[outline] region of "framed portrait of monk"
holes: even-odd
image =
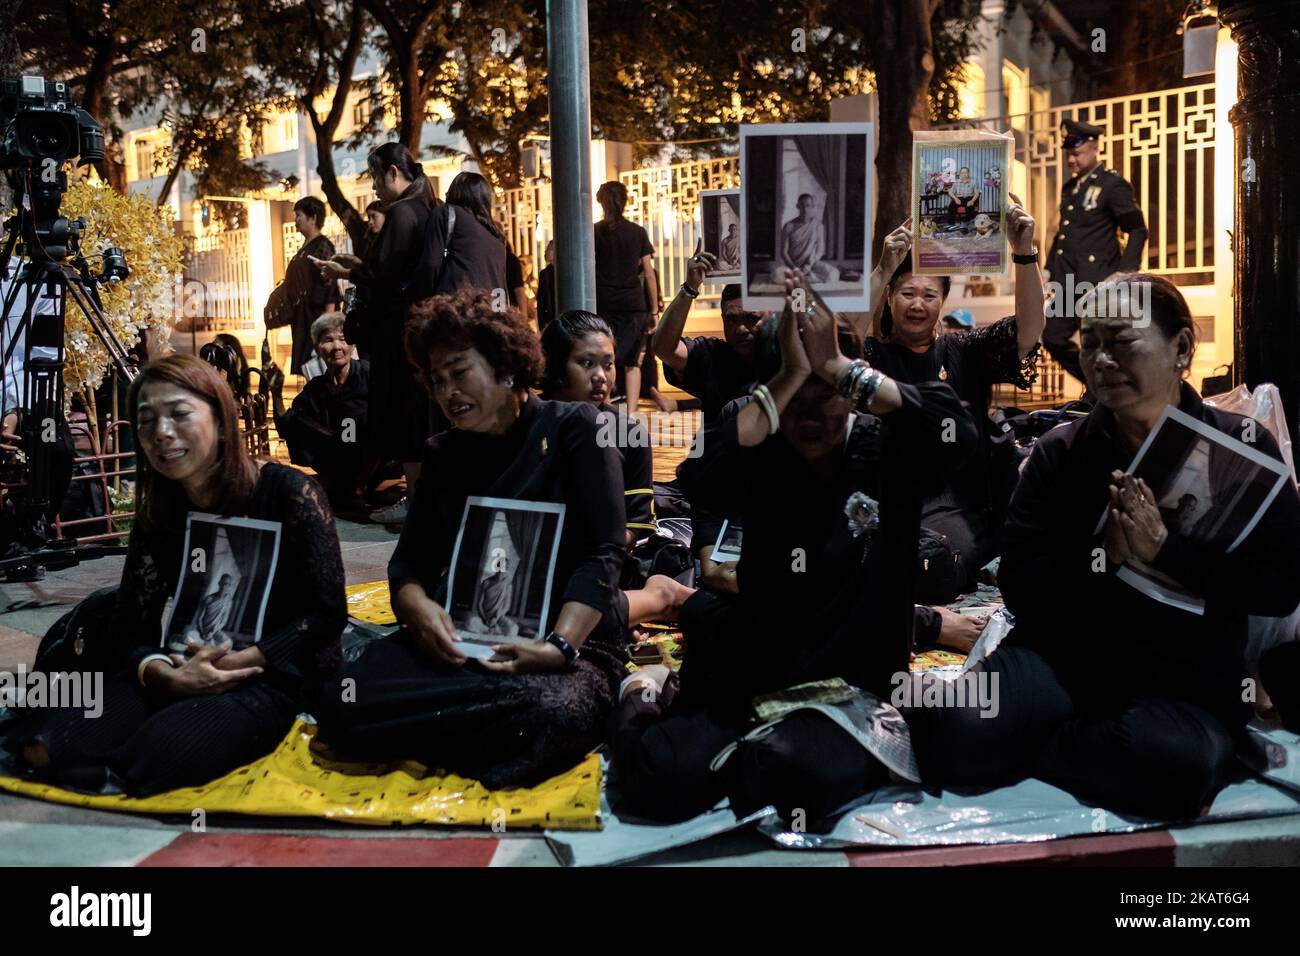
[[[740,126],[741,209],[741,278],[745,310],[777,310],[784,306],[786,277],[795,270],[810,278],[813,287],[835,311],[867,311],[869,302],[874,130],[871,123],[745,124]]]

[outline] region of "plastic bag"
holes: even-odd
[[[1252,418],[1267,428],[1279,445],[1283,460],[1290,470],[1294,481],[1298,480],[1291,442],[1279,389],[1273,383],[1263,383],[1252,392],[1246,385],[1240,385],[1228,392],[1203,399],[1206,403],[1220,410],[1235,413]]]

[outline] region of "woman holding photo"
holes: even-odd
[[[940,335],[940,316],[952,282],[949,276],[918,275],[912,271],[910,220],[887,236],[870,286],[883,291],[884,314],[879,325],[866,324],[865,359],[889,376],[907,382],[946,381],[976,414],[984,439],[975,466],[964,470],[925,505],[924,526],[946,537],[951,551],[960,554],[963,591],[974,586],[979,569],[999,553],[998,532],[1020,460],[987,418],[993,385],[1003,383],[1026,389],[1033,385],[1045,318],[1043,289],[1034,240],[1035,222],[1013,194],[1007,216],[1007,232],[1015,264],[1015,314],[986,327]],[[950,600],[957,595],[946,595],[932,600]]]
[[[535,782],[572,765],[598,743],[627,661],[624,644],[628,610],[619,590],[626,526],[622,465],[617,448],[599,440],[596,412],[591,404],[548,401],[530,394],[544,367],[537,337],[517,311],[497,312],[487,291],[464,290],[454,295],[434,297],[414,307],[406,335],[407,353],[429,391],[453,426],[426,443],[423,474],[408,520],[388,568],[393,608],[402,630],[371,645],[328,686],[316,705],[322,737],[341,756],[366,760],[411,759],[478,779],[491,789]],[[546,639],[527,644],[498,644],[493,661],[468,658],[448,610],[447,577],[467,500],[471,495],[565,504],[566,508],[551,592],[551,619],[541,622]]]
[[[338,540],[326,496],[313,479],[290,467],[252,460],[244,449],[232,394],[215,369],[195,356],[172,354],[147,365],[132,383],[128,400],[138,449],[137,511],[114,614],[98,639],[115,644],[106,654],[118,669],[105,677],[101,716],[89,717],[79,708],[27,713],[20,717],[7,742],[38,775],[55,782],[97,791],[114,774],[126,792],[136,797],[206,783],[270,752],[281,741],[319,681],[339,664],[339,636],[346,623],[344,576]],[[279,550],[260,640],[247,648],[203,647],[187,655],[161,653],[163,618],[183,573],[194,572],[200,555],[183,553],[188,511],[280,522]]]
[[[858,338],[804,285],[815,311],[796,315],[790,308],[760,331],[755,351],[760,383],[752,396],[727,405],[718,427],[706,434],[700,494],[715,514],[736,512],[745,530],[734,595],[701,590],[682,606],[680,619],[688,654],[680,679],[655,666],[630,678],[615,720],[612,755],[626,798],[638,814],[679,820],[702,812],[727,795],[738,815],[772,803],[787,820],[800,809],[809,828],[888,779],[885,769],[857,740],[820,713],[794,713],[761,738],[740,740],[753,724],[753,696],[836,677],[888,700],[894,674],[908,669],[921,499],[975,449],[977,428],[949,386],[933,381],[914,386],[889,379],[861,361]],[[725,763],[717,758],[739,741]],[[788,295],[800,277],[786,281]]]
[[[1300,603],[1300,500],[1289,480],[1247,538],[1232,552],[1190,539],[1166,524],[1150,488],[1124,472],[1168,405],[1239,440],[1245,419],[1207,406],[1186,382],[1196,344],[1193,320],[1182,296],[1167,279],[1144,274],[1119,274],[1097,288],[1083,323],[1082,356],[1085,377],[1099,404],[1087,417],[1052,430],[1037,441],[1010,504],[999,581],[1016,629],[977,670],[996,677],[1000,709],[994,718],[983,717],[976,709],[919,709],[907,716],[925,783],[945,786],[996,785],[1032,774],[1095,806],[1156,818],[1190,818],[1202,812],[1233,774],[1235,749],[1253,712],[1243,659],[1248,615],[1286,616]],[[1161,603],[1115,576],[1118,568],[1136,558],[1206,601],[1203,615]],[[1279,448],[1262,426],[1254,432],[1256,450],[1277,459]],[[1149,314],[1133,317],[1138,302],[1148,302]],[[1093,533],[1104,512],[1105,530]]]

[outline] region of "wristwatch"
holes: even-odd
[[[564,656],[567,664],[571,667],[578,659],[581,653],[569,643],[562,635],[555,631],[553,631],[545,637],[545,641],[559,649]]]
[[[1036,264],[1039,260],[1039,250],[1035,247],[1032,252],[1027,254],[1012,254],[1012,261],[1017,264]]]

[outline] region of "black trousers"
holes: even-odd
[[[392,637],[372,643],[357,660],[328,681],[314,708],[322,738],[340,758],[368,761],[415,760],[434,770],[446,770],[479,780],[489,788],[528,785],[570,768],[599,743],[616,692],[608,675],[589,661],[580,659],[571,670],[558,673],[511,675],[490,674],[470,663],[460,668],[431,661],[402,631]]]
[[[1235,765],[1233,736],[1221,721],[1196,704],[1165,698],[1138,698],[1123,704],[1102,707],[1079,701],[1060,681],[1050,663],[1028,648],[1002,647],[975,670],[997,675],[997,715],[984,718],[977,707],[913,707],[905,711],[923,780],[928,786],[1000,786],[1031,775],[1066,790],[1088,804],[1125,813],[1164,819],[1195,817],[1232,778]]]
[[[33,743],[42,743],[51,760],[46,773],[52,780],[95,786],[104,779],[103,770],[111,770],[121,778],[128,793],[136,797],[207,783],[273,751],[291,728],[299,708],[293,696],[257,680],[223,694],[176,700],[161,699],[140,687],[133,675],[119,674],[105,677],[102,715],[90,719],[80,707],[22,713],[7,742],[14,751]]]
[[[1073,337],[1078,328],[1079,320],[1076,315],[1055,314],[1047,317],[1043,335],[1043,343],[1050,356],[1061,365],[1064,370],[1079,381],[1084,382],[1078,345],[1074,342]],[[1074,303],[1063,303],[1059,309],[1053,311],[1065,311],[1065,305]],[[1071,308],[1072,313],[1077,311]]]
[[[611,723],[611,752],[614,774],[626,808],[641,818],[678,822],[706,811],[726,796],[739,816],[772,804],[785,820],[805,824],[812,832],[828,830],[839,811],[887,781],[888,773],[856,740],[823,715],[813,712],[793,712],[762,738],[744,741],[717,771],[710,768],[715,756],[744,734],[749,721],[743,708],[675,708],[671,699],[647,699],[635,689],[622,701]]]

